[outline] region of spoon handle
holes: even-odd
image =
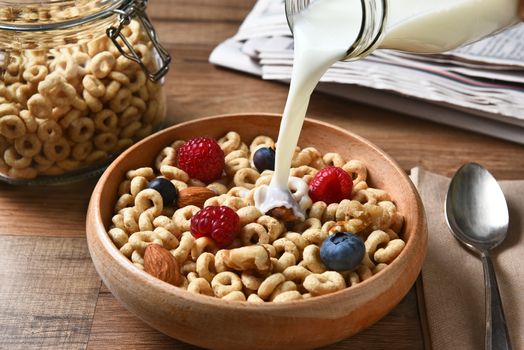
[[[486,293],[485,300],[486,326],[485,349],[488,350],[511,350],[511,347],[503,309],[497,282],[494,268],[490,256],[486,253],[481,255],[482,264],[483,264]]]

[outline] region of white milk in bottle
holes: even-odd
[[[355,59],[363,56],[376,48],[387,48],[422,53],[434,53],[446,51],[474,41],[518,22],[517,10],[518,0],[316,0],[286,0],[287,12],[294,35],[294,61],[290,86],[277,141],[275,171],[270,185],[259,187],[255,193],[255,205],[261,212],[265,213],[274,208],[285,207],[292,210],[297,218],[304,219],[306,208],[311,202],[307,194],[307,185],[301,179],[289,177],[292,159],[304,120],[311,94],[322,76],[333,63],[348,58]]]

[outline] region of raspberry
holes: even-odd
[[[225,160],[223,151],[222,150],[216,141],[210,138],[202,137],[188,140],[178,149],[177,156],[177,166],[186,172],[191,177],[199,180],[205,183],[209,183],[220,178],[224,169]]]
[[[198,212],[192,217],[190,229],[192,234],[197,238],[202,237],[208,237],[214,240],[217,245],[224,247],[229,245],[236,237],[239,227],[239,218],[236,212],[227,206],[208,206]]]
[[[353,183],[351,177],[342,168],[331,166],[333,167],[328,167],[321,170],[315,175],[309,186],[309,195],[314,202],[321,201],[325,202],[326,204],[337,203],[350,197],[352,191]]]

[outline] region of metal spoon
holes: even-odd
[[[483,265],[486,294],[485,304],[486,322],[485,350],[497,349],[504,350],[511,349],[510,341],[494,269],[490,256],[490,250],[500,244],[506,237],[509,220],[508,207],[503,193],[495,179],[485,168],[475,163],[468,163],[461,167],[453,177],[446,196],[445,207],[447,223],[456,239],[479,254]]]

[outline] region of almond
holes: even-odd
[[[205,187],[187,187],[189,188],[182,189],[179,193],[178,203],[178,207],[181,208],[188,205],[194,205],[200,208],[203,207],[206,200],[217,195],[216,193],[209,189]]]
[[[148,273],[157,278],[173,285],[177,285],[181,282],[181,278],[178,263],[172,254],[165,248],[157,244],[150,244],[145,248],[144,259],[144,270]]]
[[[297,217],[294,214],[293,210],[289,208],[283,207],[278,207],[269,211],[267,215],[271,216],[279,220],[286,222],[290,222],[297,221]]]

